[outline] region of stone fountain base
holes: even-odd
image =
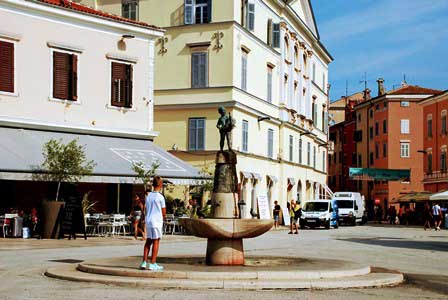
[[[243,238],[252,238],[261,235],[270,230],[273,224],[273,220],[243,219],[181,219],[180,224],[189,232],[198,237],[207,238],[206,265],[244,265],[244,257]]]

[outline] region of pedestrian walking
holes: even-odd
[[[137,240],[138,238],[138,234],[141,233],[142,235],[142,239],[146,238],[145,237],[144,232],[140,227],[141,220],[143,215],[144,215],[144,205],[139,195],[137,193],[134,198],[134,199],[131,212],[132,220],[134,231],[134,239]]]
[[[279,206],[278,201],[274,201],[273,218],[274,216],[274,229],[278,229],[279,227],[279,217],[281,209],[280,204]]]
[[[442,213],[441,208],[437,203],[433,203],[435,204],[432,207],[432,213],[434,220],[434,226],[436,231],[439,230],[440,230],[440,226],[442,221]]]
[[[293,199],[291,200],[290,211],[290,232],[287,234],[293,234],[293,230],[295,229],[295,230],[294,234],[298,234],[298,227],[297,223],[300,218],[301,212],[301,210],[300,205],[296,204],[295,200]]]
[[[388,213],[389,215],[389,222],[391,225],[395,224],[397,213],[395,206],[391,205],[390,205]]]
[[[162,229],[164,220],[166,217],[166,209],[165,198],[161,193],[163,186],[163,181],[161,177],[155,176],[152,183],[153,188],[153,192],[150,193],[146,199],[146,215],[145,219],[146,227],[146,242],[144,247],[142,263],[140,265],[140,269],[146,269],[148,268],[153,271],[159,271],[164,270],[162,266],[158,265],[156,261],[158,253],[160,240],[162,237]],[[152,252],[151,261],[148,267],[148,257],[151,246],[152,246]]]
[[[433,217],[432,214],[430,205],[427,201],[424,206],[423,215],[424,227],[424,229],[425,231],[428,227],[430,231],[431,229],[431,225]]]

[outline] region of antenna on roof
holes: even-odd
[[[348,80],[346,80],[346,91],[345,96],[347,99],[348,95]]]
[[[359,82],[360,83],[364,83],[364,90],[368,89],[367,88],[367,82],[368,84],[367,78],[367,74],[368,73],[364,72],[364,79]]]
[[[405,72],[404,74],[403,72],[403,77],[402,86],[403,86],[407,85],[406,76]]]

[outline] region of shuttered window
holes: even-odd
[[[313,168],[316,168],[316,146],[314,146],[313,149]]]
[[[14,65],[14,44],[8,42],[0,41],[0,91],[5,92],[14,93],[14,72],[15,74]]]
[[[273,24],[272,41],[272,47],[276,48],[280,48],[280,25],[279,23],[275,23]]]
[[[244,152],[248,152],[248,122],[247,120],[243,120],[242,123],[242,151]]]
[[[193,24],[193,23],[194,17],[193,19],[194,13],[194,0],[185,0],[184,5],[184,18],[185,24]]]
[[[138,0],[122,0],[122,15],[125,19],[126,18],[133,20],[138,20]]]
[[[64,100],[68,100],[75,101],[78,99],[77,90],[77,85],[78,80],[77,76],[78,62],[78,58],[76,54],[65,53],[61,52],[53,51],[53,98]]]
[[[247,29],[251,31],[254,31],[255,21],[255,4],[249,2],[247,8]]]
[[[245,91],[247,90],[247,53],[248,52],[242,51],[241,70],[241,89]]]
[[[270,46],[272,46],[272,42],[273,28],[273,23],[272,19],[268,19],[267,26],[267,44]]]
[[[268,129],[268,144],[267,155],[269,158],[273,158],[273,147],[274,131],[272,129]]]
[[[268,67],[267,72],[267,101],[270,103],[272,103],[272,75],[273,71],[271,67]]]
[[[132,65],[123,63],[112,62],[111,66],[112,70],[111,87],[111,105],[113,106],[131,108],[132,106],[132,98],[133,80],[132,82],[133,74]]]
[[[205,118],[192,118],[190,119],[189,120],[189,151],[193,151],[204,150],[205,148]]]
[[[302,139],[300,139],[299,142],[299,152],[298,150],[299,158],[299,164],[302,164],[302,151],[303,153],[302,144]]]
[[[289,161],[292,162],[293,162],[294,157],[293,153],[294,149],[294,140],[292,135],[289,135]]]
[[[192,87],[195,88],[203,88],[208,86],[208,54],[205,52],[195,52],[197,53],[192,53],[192,75],[191,73],[192,79]]]

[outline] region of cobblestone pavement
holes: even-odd
[[[258,238],[245,241],[245,249],[249,255],[269,255],[282,256],[321,257],[355,261],[377,267],[399,270],[406,274],[407,282],[397,287],[366,289],[320,291],[260,291],[256,292],[211,290],[207,291],[157,290],[142,289],[63,281],[44,277],[43,272],[49,267],[91,259],[137,255],[141,253],[143,242],[121,237],[117,238],[94,238],[87,240],[26,240],[0,239],[0,299],[167,299],[276,299],[280,297],[284,299],[357,299],[448,299],[448,231],[424,231],[420,228],[408,228],[397,226],[369,225],[354,227],[341,227],[337,230],[304,230],[298,235],[288,235],[286,230],[272,231]],[[160,252],[165,256],[172,255],[201,255],[205,253],[206,241],[197,238],[182,236],[168,236],[163,239]]]

